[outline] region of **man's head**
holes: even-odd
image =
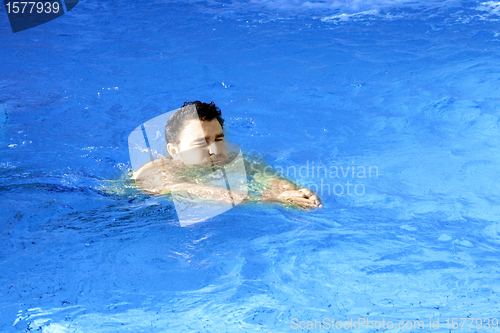
[[[186,164],[191,164],[195,165],[202,164],[223,164],[227,158],[227,151],[224,140],[223,127],[224,120],[222,119],[220,109],[212,102],[209,104],[198,101],[187,102],[170,117],[165,127],[165,135],[167,142],[167,149],[172,158],[179,160]]]

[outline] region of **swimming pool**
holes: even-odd
[[[421,1],[413,4],[400,1],[242,1],[118,1],[112,2],[81,1],[70,13],[39,27],[13,34],[5,17],[0,22],[0,139],[1,161],[0,330],[10,332],[297,332],[331,331],[315,322],[371,320],[374,326],[358,325],[354,332],[392,331],[449,332],[454,318],[480,318],[481,326],[469,319],[461,331],[487,331],[485,319],[499,318],[500,180],[499,122],[500,82],[500,2]],[[206,222],[180,228],[172,202],[138,193],[125,178],[130,169],[127,142],[129,132],[145,121],[179,107],[187,100],[213,101],[222,109],[228,138],[246,152],[263,154],[272,165],[320,193],[325,209],[306,212],[277,205],[243,204]]]

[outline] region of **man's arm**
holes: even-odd
[[[269,188],[263,195],[263,200],[287,202],[303,208],[323,208],[320,200],[310,189],[304,188],[300,188],[291,182],[287,180],[275,177],[272,177],[269,182]]]
[[[170,191],[173,193],[178,192],[180,193],[185,192],[196,197],[208,200],[215,201],[230,203],[237,202],[241,202],[247,198],[247,194],[241,191],[229,190],[227,188],[223,188],[202,184],[183,182],[184,183],[179,183],[169,186]]]
[[[216,187],[202,184],[187,182],[176,177],[173,171],[175,167],[170,160],[154,160],[134,173],[134,178],[138,187],[149,194],[157,195],[164,194],[174,191],[184,191],[194,196],[209,200],[225,202],[241,202],[246,198],[246,194],[242,192],[233,190],[228,192],[227,188]],[[267,185],[267,189],[262,195],[262,200],[267,201],[275,201],[286,202],[304,208],[323,208],[320,199],[310,190],[306,188],[301,188],[289,181],[275,176],[263,176],[264,181]]]
[[[245,193],[239,191],[231,190],[228,194],[228,189],[204,184],[193,183],[177,177],[175,175],[174,169],[179,166],[173,165],[171,160],[156,160],[149,163],[134,173],[133,179],[135,179],[136,185],[139,189],[149,194],[156,195],[160,195],[170,193],[179,193],[186,192],[190,195],[208,200],[231,203],[243,201],[246,197]]]

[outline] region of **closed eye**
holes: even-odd
[[[197,141],[192,143],[192,146],[197,147],[205,147],[207,145],[206,141],[202,140],[204,141]]]

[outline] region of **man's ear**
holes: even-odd
[[[167,146],[167,150],[172,158],[175,160],[179,160],[180,159],[179,152],[179,148],[170,143],[168,143]]]

